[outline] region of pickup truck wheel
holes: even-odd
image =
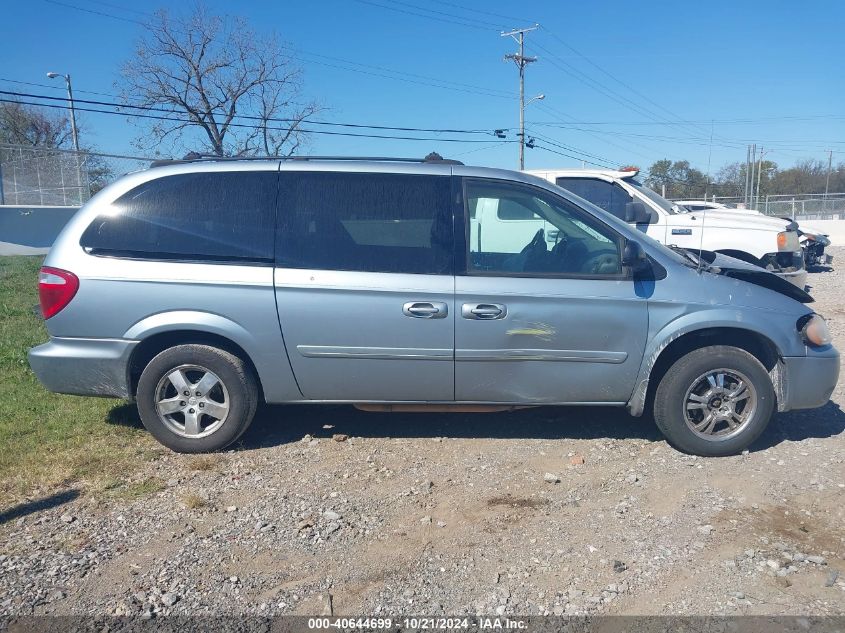
[[[177,452],[195,453],[219,450],[238,439],[251,423],[258,402],[258,389],[253,375],[241,359],[221,349],[199,344],[186,344],[165,350],[152,359],[141,374],[136,395],[138,409],[144,426],[161,443]]]
[[[775,396],[770,377],[764,366],[752,355],[741,349],[728,346],[711,346],[692,351],[675,362],[666,373],[657,388],[654,403],[654,416],[657,425],[670,444],[683,451],[703,456],[723,456],[735,454],[746,448],[763,432],[775,411]]]

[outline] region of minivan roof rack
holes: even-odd
[[[212,154],[202,154],[194,152],[190,152],[181,159],[162,159],[151,162],[150,167],[155,167],[174,164],[208,161],[234,161],[267,160],[312,161],[363,161],[386,162],[429,163],[437,164],[460,165],[465,164],[457,160],[445,159],[438,154],[433,152],[423,158],[368,156],[326,156],[322,155],[312,156],[246,156],[224,157]]]

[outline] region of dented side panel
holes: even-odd
[[[648,323],[647,303],[631,280],[556,279],[462,276],[456,278],[455,367],[455,398],[460,401],[547,403],[596,402],[619,404],[626,402],[633,388],[645,346]],[[461,317],[461,306],[494,303],[506,306],[506,317],[494,320],[475,320]]]

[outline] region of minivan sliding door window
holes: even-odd
[[[327,270],[444,275],[452,272],[453,235],[449,177],[401,174],[315,172],[283,172],[281,176],[276,255],[278,267]]]

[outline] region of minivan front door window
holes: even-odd
[[[580,275],[617,276],[622,274],[619,240],[615,233],[562,199],[546,195],[532,188],[520,187],[509,184],[471,180],[465,184],[470,223],[468,266],[469,272],[483,272],[552,275]]]

